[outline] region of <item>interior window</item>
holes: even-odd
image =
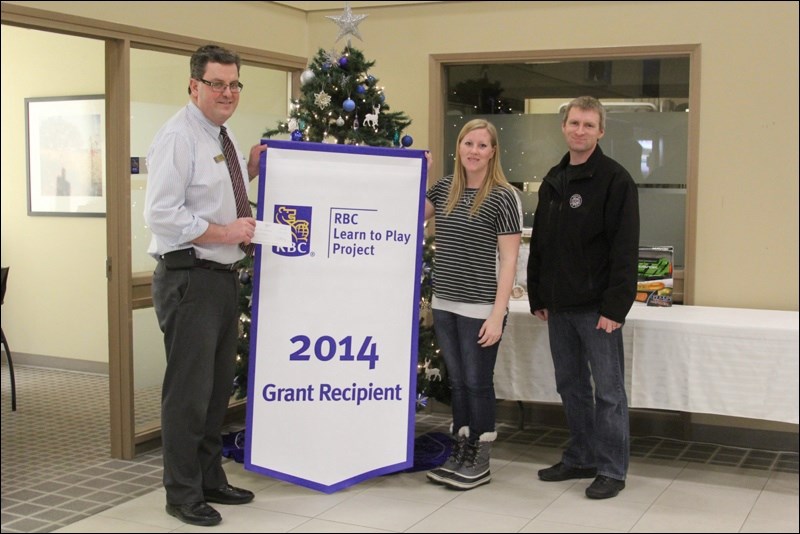
[[[506,176],[519,189],[523,204],[525,227],[531,227],[538,196],[538,189],[545,174],[567,152],[561,131],[561,114],[567,102],[577,96],[590,95],[600,99],[608,110],[605,135],[599,143],[604,152],[625,166],[639,186],[641,221],[641,246],[674,246],[676,268],[683,268],[685,259],[685,225],[689,108],[689,56],[664,58],[472,64],[445,66],[446,100],[444,112],[444,149],[445,175],[453,172],[456,138],[463,124],[478,116],[492,122],[499,130],[502,162]]]

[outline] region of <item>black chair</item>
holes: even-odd
[[[11,354],[6,337],[0,325],[0,334],[3,348],[4,348],[9,369],[11,385],[12,405],[12,411],[16,411],[16,394],[15,377]],[[3,303],[7,285],[7,281],[10,267],[2,267],[2,289],[0,295],[0,304]]]

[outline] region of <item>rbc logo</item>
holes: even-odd
[[[292,245],[289,247],[282,247],[272,246],[273,253],[283,256],[294,257],[306,255],[310,253],[311,222],[312,208],[309,206],[298,206],[276,205],[274,209],[274,214],[273,219],[275,223],[282,224],[290,226],[292,237]]]

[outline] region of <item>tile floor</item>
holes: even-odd
[[[7,368],[2,366],[2,532],[454,532],[798,532],[798,455],[646,437],[634,437],[627,487],[617,498],[596,502],[583,496],[588,480],[545,483],[538,480],[535,471],[558,461],[567,434],[562,428],[535,427],[520,430],[512,423],[500,424],[492,458],[492,483],[463,493],[426,482],[424,472],[396,474],[377,478],[329,495],[249,472],[229,459],[225,466],[232,484],[253,490],[257,496],[251,504],[236,507],[215,505],[225,518],[218,527],[191,527],[164,513],[160,450],[154,451],[127,462],[108,458],[108,380],[103,376],[16,365],[19,411],[11,412]],[[446,431],[449,421],[443,414],[418,414],[416,434]]]

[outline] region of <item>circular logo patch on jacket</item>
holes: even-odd
[[[582,198],[579,194],[575,194],[571,196],[569,200],[569,204],[571,208],[577,208],[581,206],[582,204]]]

